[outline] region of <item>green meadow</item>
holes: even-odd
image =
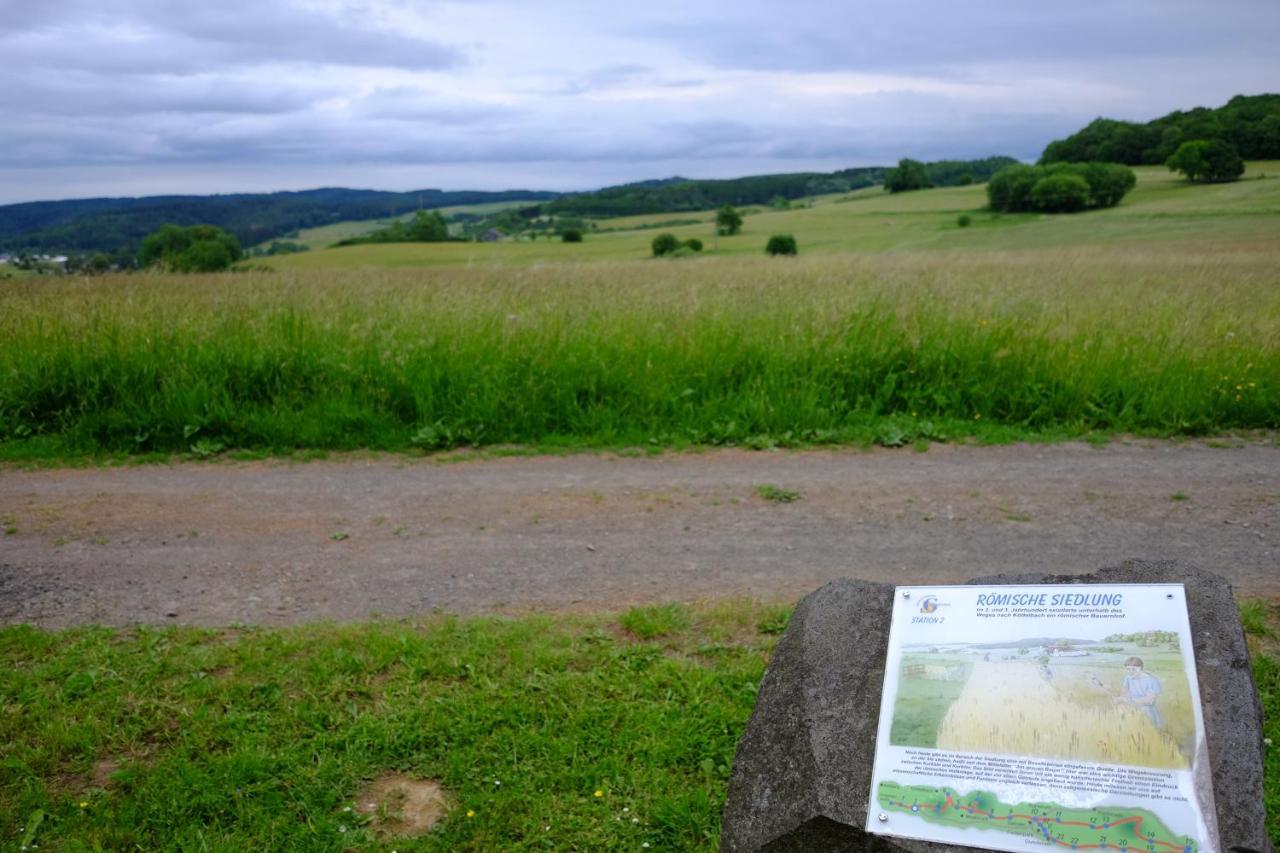
[[[691,608],[680,605],[635,609],[619,615],[506,619],[441,616],[343,626],[315,625],[285,629],[81,628],[53,633],[20,626],[0,629],[1,737],[6,746],[0,769],[0,829],[5,849],[98,850],[397,850],[715,850],[734,750],[754,704],[756,689],[790,608],[737,601]],[[360,791],[387,772],[436,781],[445,791],[450,809],[430,833],[406,839],[394,800],[362,815]],[[1269,742],[1280,741],[1280,682],[1274,605],[1252,600],[1243,607]],[[1280,809],[1280,752],[1266,746],[1264,799],[1272,816]],[[1280,843],[1280,823],[1272,822],[1272,838]]]

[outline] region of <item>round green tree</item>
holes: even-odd
[[[733,235],[740,232],[743,224],[743,217],[732,205],[726,204],[718,210],[716,217],[717,228],[721,235]]]
[[[583,235],[580,229],[573,228],[569,228],[561,231],[561,238],[563,243],[579,243],[583,242]]]

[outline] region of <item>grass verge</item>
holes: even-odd
[[[0,764],[0,843],[35,842],[45,849],[288,850],[624,849],[715,850],[733,750],[752,708],[758,683],[790,608],[738,600],[712,606],[633,609],[619,616],[514,619],[433,617],[422,620],[282,629],[78,629],[53,633],[18,626],[0,630],[3,760]],[[385,772],[434,780],[445,788],[454,808],[431,832],[416,839],[388,837],[357,810],[356,792]],[[1268,739],[1280,742],[1280,671],[1275,640],[1280,614],[1273,605],[1246,603],[1245,610]],[[1266,802],[1271,815],[1280,814],[1280,751],[1266,747]]]

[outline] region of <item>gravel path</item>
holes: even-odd
[[[389,457],[312,462],[218,463],[43,471],[0,470],[0,623],[28,622],[51,628],[86,623],[282,624],[321,619],[346,620],[444,610],[463,612],[613,609],[640,602],[732,597],[793,598],[835,577],[850,576],[897,582],[955,582],[979,574],[1019,570],[1086,571],[1130,557],[1184,559],[1229,576],[1240,595],[1280,596],[1280,447],[1248,442],[1226,449],[1205,444],[1134,441],[1099,448],[1076,444],[857,451],[751,452],[733,450],[639,458],[598,455],[446,461]],[[793,504],[764,500],[755,490],[764,483],[801,493]]]

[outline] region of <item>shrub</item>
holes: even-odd
[[[786,255],[793,256],[798,254],[798,249],[796,239],[791,235],[774,235],[769,238],[765,250],[769,256]]]
[[[1084,209],[1089,205],[1090,195],[1089,185],[1084,178],[1074,174],[1054,174],[1041,179],[1031,188],[1031,202],[1036,210],[1049,213],[1066,213],[1077,212]]]
[[[562,230],[561,235],[562,242],[569,243],[579,243],[583,242],[583,235],[580,230],[573,228]]]
[[[1015,164],[1000,170],[989,181],[987,190],[990,206],[996,210],[1008,212],[1022,212],[1030,209],[1030,191],[1041,175],[1043,170],[1023,164]]]
[[[658,257],[668,255],[674,253],[680,246],[680,242],[672,233],[663,233],[654,237],[651,243],[652,252],[653,256]]]
[[[704,246],[703,242],[697,238],[692,238],[684,242],[684,246],[694,252],[700,252],[703,250]]]
[[[1129,167],[1114,163],[1091,162],[1087,163],[1056,163],[1046,166],[1011,165],[997,172],[988,184],[988,197],[991,209],[1003,212],[1071,212],[1085,209],[1115,206],[1136,183],[1136,177]],[[1051,181],[1035,195],[1035,188],[1045,181]],[[1081,186],[1084,190],[1083,202],[1079,198]]]
[[[1114,163],[1089,162],[1075,166],[1075,172],[1085,179],[1089,186],[1090,194],[1090,207],[1100,208],[1116,206],[1120,201],[1136,184],[1136,177],[1132,169],[1122,164]]]
[[[967,214],[960,214],[957,219],[957,225],[962,228],[970,226],[972,222],[971,216]]]

